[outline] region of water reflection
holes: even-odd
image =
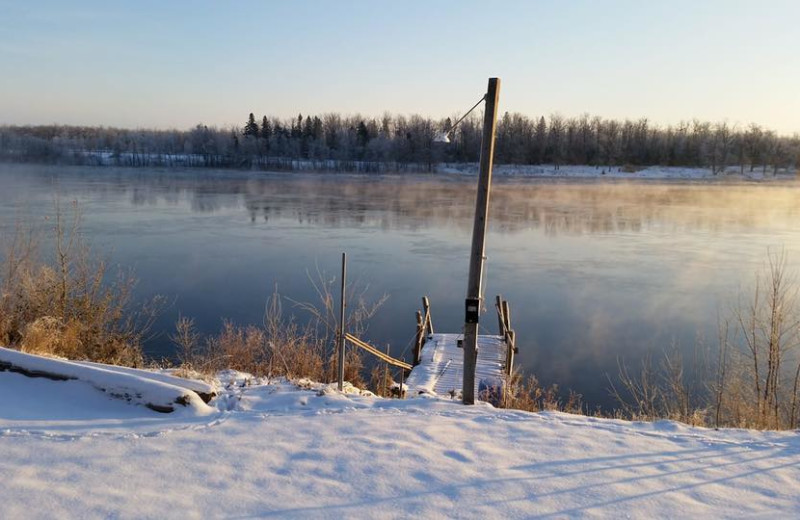
[[[34,214],[51,213],[54,196],[79,200],[84,211],[86,233],[94,244],[112,252],[114,259],[135,268],[140,280],[139,295],[163,294],[177,298],[175,306],[156,324],[163,334],[147,345],[155,353],[168,353],[167,335],[178,313],[194,317],[205,332],[217,331],[222,316],[241,322],[260,323],[265,299],[277,282],[281,291],[299,300],[311,299],[306,270],[337,272],[340,251],[349,251],[352,271],[371,284],[374,294],[389,293],[390,299],[373,322],[368,338],[378,344],[391,344],[395,355],[401,355],[413,333],[415,311],[423,294],[430,295],[438,330],[460,330],[475,191],[475,178],[413,176],[290,175],[0,166],[0,222],[5,228],[22,204]],[[591,404],[609,405],[606,374],[615,375],[619,356],[634,362],[647,349],[662,349],[676,343],[689,350],[700,336],[713,341],[717,311],[749,282],[770,247],[785,247],[790,255],[790,268],[800,268],[800,190],[796,185],[659,183],[559,182],[497,178],[493,187],[486,281],[490,296],[500,292],[510,301],[520,348],[520,362],[547,383],[555,382],[583,393]],[[491,315],[483,319],[488,332],[493,332],[496,319]]]
[[[384,229],[417,229],[421,227],[455,227],[470,229],[475,194],[473,178],[418,176],[283,175],[277,174],[248,177],[226,172],[214,175],[199,171],[199,180],[187,174],[173,176],[169,173],[150,174],[127,171],[103,176],[107,182],[85,184],[86,192],[105,196],[127,194],[134,206],[187,205],[194,212],[211,213],[244,206],[251,220],[292,219],[301,224],[347,227],[378,223]],[[542,228],[549,236],[641,232],[656,227],[662,231],[701,230],[713,232],[733,227],[745,229],[779,225],[800,216],[800,191],[796,185],[712,184],[636,182],[558,182],[499,178],[494,183],[491,204],[491,225],[496,233],[511,233],[532,228]]]

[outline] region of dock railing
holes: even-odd
[[[416,311],[417,329],[415,340],[413,355],[413,365],[415,366],[420,363],[422,349],[428,337],[434,333],[431,315],[430,302],[427,296],[422,297],[423,311],[424,312]]]
[[[511,318],[510,309],[508,301],[503,299],[501,295],[497,295],[495,305],[498,316],[499,331],[507,346],[506,362],[505,371],[506,375],[510,377],[513,371],[514,356],[519,351],[515,344],[515,332],[511,327]]]

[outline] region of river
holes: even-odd
[[[135,169],[0,165],[0,230],[7,235],[19,219],[44,225],[56,202],[76,202],[83,215],[83,231],[91,246],[126,268],[134,268],[137,277],[136,298],[164,295],[172,301],[154,325],[155,336],[144,345],[151,356],[168,356],[172,352],[168,336],[178,315],[193,317],[202,333],[217,332],[224,317],[243,324],[261,323],[265,302],[276,286],[281,294],[296,301],[312,301],[315,295],[308,277],[330,279],[338,276],[341,253],[348,252],[350,278],[359,280],[370,300],[389,295],[365,334],[367,340],[408,358],[415,325],[414,313],[423,295],[430,297],[435,330],[457,332],[462,326],[476,181],[473,176],[305,174],[252,173],[229,171]],[[542,382],[581,393],[589,407],[611,407],[608,378],[617,376],[619,359],[635,367],[644,355],[675,348],[694,358],[697,344],[715,345],[718,315],[725,315],[739,296],[747,293],[770,251],[786,250],[790,272],[800,269],[800,187],[795,183],[634,182],[587,180],[558,181],[498,176],[492,190],[485,283],[489,308],[480,321],[485,331],[495,333],[497,325],[492,303],[497,293],[509,300],[519,348],[518,364]],[[301,322],[307,318],[287,300],[283,307]]]

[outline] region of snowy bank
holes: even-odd
[[[381,399],[349,387],[347,393],[335,392],[334,387],[304,382],[305,389],[284,381],[270,382],[234,372],[223,374],[221,394],[211,402],[217,412],[203,418],[161,414],[113,400],[82,401],[85,407],[76,407],[69,393],[52,391],[59,385],[77,385],[77,381],[58,382],[0,371],[0,475],[0,518],[199,518],[203,517],[358,518],[459,517],[476,518],[587,517],[610,518],[784,518],[800,516],[800,439],[795,432],[718,431],[689,427],[666,421],[649,424],[600,419],[556,413],[533,413],[495,409],[482,403],[468,408],[450,400],[427,397],[402,400]],[[35,417],[4,394],[13,389],[18,396],[37,395],[42,410],[60,411],[56,417]]]
[[[195,390],[203,387],[209,397],[214,393],[211,387],[200,382],[183,384],[178,378],[163,374],[149,373],[145,371],[85,362],[76,362],[60,359],[38,356],[0,347],[0,371],[6,371],[33,378],[44,378],[56,382],[77,381],[88,384],[111,397],[133,404],[140,404],[156,412],[169,413],[179,408],[184,408],[196,414],[207,414],[210,410]],[[55,385],[52,390],[57,393],[61,388]]]
[[[716,174],[709,168],[678,167],[668,166],[652,166],[636,168],[612,166],[564,165],[557,168],[553,165],[526,165],[494,164],[493,175],[511,177],[594,179],[623,179],[640,180],[644,179],[729,181],[744,180],[777,181],[792,181],[798,179],[798,174],[793,170],[780,169],[775,176],[770,168],[765,174],[760,167],[752,172],[746,167],[743,175],[739,166],[731,166]],[[478,165],[469,163],[439,164],[436,171],[443,173],[473,175],[478,174]]]

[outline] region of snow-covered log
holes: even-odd
[[[206,403],[218,394],[218,390],[216,386],[202,381],[184,378],[161,372],[114,366],[86,361],[74,361],[73,363],[85,366],[112,370],[116,372],[126,373],[145,378],[192,390]]]
[[[30,377],[43,377],[57,381],[78,380],[84,382],[114,398],[141,405],[158,412],[167,413],[172,412],[179,408],[188,408],[201,414],[211,410],[193,389],[181,386],[151,376],[157,375],[142,370],[128,369],[107,365],[81,363],[29,354],[0,347],[0,371],[10,371]]]

